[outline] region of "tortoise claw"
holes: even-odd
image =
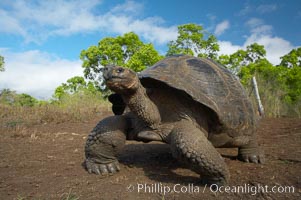
[[[99,167],[101,171],[101,174],[104,175],[108,174],[108,171],[106,166],[102,164],[100,164]]]
[[[251,163],[260,164],[258,163],[263,164],[265,162],[265,158],[263,154],[247,154],[241,155],[241,153],[238,157],[238,159],[244,162]]]
[[[103,175],[114,174],[121,170],[120,169],[118,161],[115,161],[111,163],[106,164],[102,164],[96,163],[93,161],[89,159],[86,159],[85,162],[85,166],[89,174],[93,173],[99,175]]]
[[[116,168],[113,163],[111,163],[107,165],[107,170],[108,168],[109,173],[116,173]]]
[[[256,163],[257,164],[259,159],[258,159],[256,155],[252,155],[249,157],[249,161],[252,163]]]

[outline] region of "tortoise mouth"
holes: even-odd
[[[110,77],[106,77],[105,80],[107,82],[111,82],[120,81],[126,79],[124,77],[116,76],[112,76]]]
[[[112,76],[107,79],[106,80],[106,84],[109,88],[114,90],[115,89],[130,89],[132,87],[133,83],[133,81],[128,79],[127,77],[113,76]]]

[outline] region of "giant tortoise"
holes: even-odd
[[[164,59],[138,74],[127,68],[116,66],[108,66],[103,68],[103,76],[108,88],[114,92],[109,98],[113,105],[114,116],[108,117],[100,121],[90,134],[86,142],[85,151],[86,158],[85,165],[89,173],[104,174],[115,173],[120,170],[118,162],[117,155],[125,144],[125,140],[134,140],[146,142],[153,141],[161,141],[170,145],[172,154],[175,158],[188,164],[193,170],[201,175],[201,180],[208,183],[225,184],[229,179],[230,175],[224,160],[214,147],[238,147],[238,159],[246,162],[259,163],[264,163],[264,156],[259,148],[256,137],[256,116],[251,103],[244,89],[237,78],[221,65],[209,59],[195,57],[183,55],[176,55]]]

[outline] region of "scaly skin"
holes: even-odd
[[[137,76],[138,87],[134,93],[126,94],[122,94],[123,99],[126,104],[135,115],[143,121],[145,122],[146,126],[150,127],[150,128],[154,129],[158,128],[159,124],[161,121],[161,119],[159,111],[157,105],[156,105],[149,99],[147,95],[146,90],[141,84]]]
[[[169,137],[169,143],[170,143],[173,156],[181,161],[189,164],[193,170],[200,174],[201,178],[204,183],[223,185],[229,180],[230,175],[226,165],[223,159],[213,146],[207,139],[204,134],[200,129],[194,127],[192,123],[187,120],[183,120],[180,122],[176,123],[175,127]]]
[[[125,143],[126,137],[125,133],[128,126],[128,122],[125,116],[112,116],[107,118],[106,118],[99,122],[89,135],[86,142],[85,151],[86,160],[85,161],[85,165],[89,173],[102,174],[114,173],[120,170],[118,161],[116,157],[117,155],[122,149]]]

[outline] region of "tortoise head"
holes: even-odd
[[[138,88],[140,82],[138,77],[136,73],[128,68],[124,68],[119,66],[107,66],[102,69],[102,70],[105,81],[108,88],[117,93],[122,94],[129,94],[135,92]]]

